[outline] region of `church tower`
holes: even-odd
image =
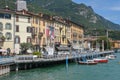
[[[26,1],[22,0],[17,0],[17,4],[16,2],[17,6],[17,11],[25,10],[28,11],[27,6],[27,5]]]

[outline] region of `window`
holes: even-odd
[[[30,23],[30,18],[28,18],[28,23]]]
[[[43,21],[43,26],[45,26],[45,21]]]
[[[37,17],[36,20],[36,24],[38,24],[39,19]]]
[[[79,38],[82,38],[82,34],[79,34]]]
[[[0,39],[3,35],[0,31]]]
[[[34,16],[33,18],[33,24],[34,22]]]
[[[0,13],[0,18],[11,19],[11,14],[4,13]]]
[[[4,14],[2,13],[0,13],[0,18],[4,18]]]
[[[20,43],[20,37],[18,36],[15,37],[15,42],[16,44]]]
[[[73,37],[77,37],[77,33],[74,32],[73,35]]]
[[[12,28],[11,24],[10,23],[6,23],[5,28],[7,30],[11,30]]]
[[[8,40],[12,39],[12,34],[9,32],[8,31],[5,35],[6,39]]]
[[[27,27],[27,32],[30,33],[31,33],[32,29],[31,27]]]
[[[77,41],[75,40],[73,40],[73,43],[77,43]]]
[[[6,14],[8,13],[4,14],[5,19],[11,19],[11,14]]]
[[[79,41],[79,44],[82,44],[82,41]]]
[[[16,25],[15,31],[18,32],[19,32],[19,25]]]
[[[43,29],[43,33],[45,34],[45,29]]]
[[[16,16],[16,22],[20,21],[19,20],[19,16],[17,14]]]
[[[27,38],[27,43],[31,43],[31,41],[32,41],[30,37]]]
[[[35,33],[37,33],[38,32],[38,28],[36,27],[35,29]]]
[[[31,30],[33,34],[34,32],[35,34],[35,27],[30,28],[33,30]]]
[[[0,21],[0,31],[4,30],[3,29],[3,25]]]

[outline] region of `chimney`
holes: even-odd
[[[4,6],[6,7],[3,9],[7,10],[5,11],[10,10],[8,6]]]

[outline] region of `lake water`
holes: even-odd
[[[43,68],[32,69],[30,70],[26,70],[15,72],[11,72],[8,74],[1,76],[0,75],[0,80],[120,80],[120,53],[116,53],[117,57],[115,60],[109,60],[109,62],[108,63],[93,65],[79,65],[75,63],[71,63],[67,66],[69,67],[67,69],[65,64],[49,67]]]

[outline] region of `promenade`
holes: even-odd
[[[15,71],[26,69],[36,68],[42,66],[47,66],[61,63],[65,63],[65,62],[67,58],[69,62],[77,61],[81,59],[82,57],[86,57],[88,59],[96,58],[97,57],[101,57],[105,56],[109,54],[113,54],[115,52],[111,51],[105,51],[103,52],[97,52],[81,53],[80,54],[73,52],[75,53],[69,54],[65,54],[55,55],[57,56],[50,55],[42,57],[35,57],[32,55],[17,55],[13,57],[8,57],[0,58],[0,67],[2,66],[2,68],[0,68],[0,73],[1,72],[3,71],[2,70],[6,68],[7,72],[6,70],[6,74],[8,72],[10,72],[10,70],[17,70]],[[0,74],[2,75],[2,73]]]

